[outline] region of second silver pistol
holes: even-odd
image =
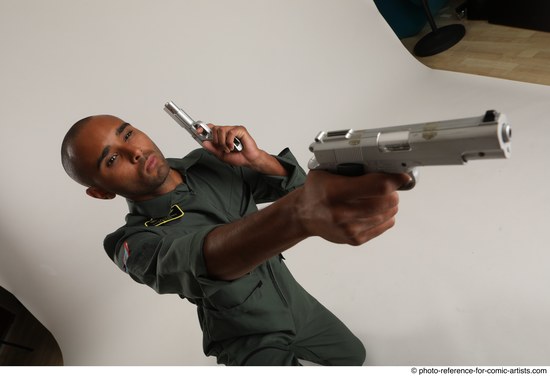
[[[208,125],[201,121],[194,121],[184,110],[179,108],[174,102],[170,101],[165,104],[164,109],[180,126],[187,130],[192,137],[202,146],[203,141],[212,141],[212,133]],[[233,143],[234,143],[235,151],[242,151],[242,143],[238,138],[234,138]]]

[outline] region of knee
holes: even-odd
[[[350,348],[349,357],[349,365],[352,366],[361,366],[365,363],[366,357],[366,350],[364,346],[361,341],[357,339],[355,344]]]
[[[339,344],[340,352],[343,356],[343,357],[339,363],[346,366],[361,366],[364,364],[366,357],[366,351],[364,346],[362,342],[354,335],[350,333],[347,339]]]

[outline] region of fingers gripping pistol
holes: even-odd
[[[212,140],[212,131],[208,125],[201,121],[194,121],[183,109],[178,107],[174,102],[170,101],[165,104],[164,110],[182,127],[187,130],[192,137],[194,139],[202,146],[203,141],[208,141]],[[236,136],[233,141],[235,149],[235,151],[242,151],[243,146],[240,140]]]
[[[417,166],[454,165],[461,165],[471,160],[509,158],[511,154],[511,127],[508,123],[505,115],[490,109],[483,116],[374,129],[358,130],[351,129],[319,133],[309,148],[314,154],[308,164],[308,168],[326,170],[343,175],[361,175],[369,172],[408,173],[412,179],[409,185],[401,189],[412,189],[418,180]]]

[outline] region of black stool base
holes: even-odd
[[[464,36],[466,31],[464,26],[461,24],[453,24],[438,28],[426,35],[420,40],[418,41],[413,50],[415,55],[421,57],[431,56],[447,50],[459,42]]]

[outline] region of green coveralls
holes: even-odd
[[[203,240],[208,233],[217,226],[235,221],[257,210],[256,204],[273,201],[303,184],[306,175],[287,148],[276,157],[289,173],[287,177],[267,176],[246,168],[235,167],[223,163],[203,149],[197,149],[182,159],[168,159],[170,166],[180,171],[186,181],[170,193],[142,202],[128,202],[130,212],[126,217],[126,225],[106,237],[104,247],[110,258],[136,281],[149,286],[159,293],[176,293],[196,305],[203,334],[204,354],[216,356],[219,363],[230,365],[299,365],[298,358],[325,365],[361,365],[365,357],[364,347],[345,325],[302,288],[295,280],[284,264],[282,255],[271,258],[246,275],[234,281],[212,280],[208,275],[202,253]]]

